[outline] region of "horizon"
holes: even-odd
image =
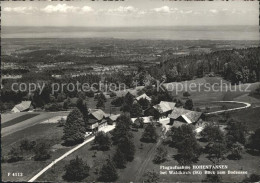
[[[1,4],[2,26],[56,26],[97,27],[116,27],[161,26],[204,26],[239,25],[259,25],[259,3],[256,1],[198,1],[195,2],[191,1],[158,1],[144,0],[142,1],[132,0],[126,1],[114,1],[110,2],[98,1],[68,1],[64,2],[48,1],[25,1],[21,2],[17,1],[2,1]]]

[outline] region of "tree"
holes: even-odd
[[[80,143],[84,141],[85,131],[85,125],[82,114],[81,113],[78,109],[74,109],[68,116],[63,130],[64,130],[64,134],[63,138],[65,142],[65,144],[70,145],[72,145]]]
[[[49,144],[45,142],[41,142],[37,143],[35,148],[34,151],[35,153],[34,160],[39,161],[43,161],[49,159],[51,157],[50,150],[50,144]]]
[[[231,148],[231,152],[230,156],[234,159],[237,159],[238,160],[242,158],[243,147],[244,149],[243,145],[237,142],[238,143],[234,143]]]
[[[93,141],[92,147],[95,147],[93,148],[99,150],[103,151],[106,151],[110,149],[111,141],[108,135],[101,131],[99,132],[95,135],[94,143]]]
[[[154,156],[153,162],[157,164],[164,162],[166,160],[167,156],[168,153],[166,148],[163,146],[159,147],[158,147],[156,151],[155,158]]]
[[[101,169],[99,179],[99,181],[106,182],[112,182],[116,180],[117,180],[118,176],[117,171],[113,163],[109,158],[106,163],[106,165],[105,163]]]
[[[224,136],[223,132],[219,129],[219,127],[212,124],[209,124],[205,126],[205,127],[200,134],[201,136],[209,142],[219,141],[223,141],[224,140]]]
[[[155,126],[152,124],[148,124],[143,133],[142,138],[141,136],[141,141],[148,142],[152,142],[152,143],[156,142],[158,138],[158,134],[157,134]]]
[[[244,145],[246,141],[246,138],[247,128],[245,124],[241,122],[235,121],[232,119],[228,122],[227,127],[227,132],[228,130],[227,134],[229,137],[230,138],[229,141],[234,142],[232,143],[238,142]]]
[[[222,182],[222,179],[220,175],[216,174],[207,174],[206,178],[203,180],[201,181],[203,182],[207,182],[211,183],[215,182],[218,183]]]
[[[187,99],[189,100],[186,100],[184,107],[185,109],[192,110],[193,108],[193,103],[192,99]]]
[[[159,177],[158,172],[157,174],[154,170],[152,171],[147,171],[144,176],[144,182],[147,183],[157,183],[159,181]]]
[[[111,101],[111,104],[117,107],[121,106],[124,102],[124,97],[118,97],[114,99]]]
[[[86,125],[88,122],[88,108],[86,102],[84,102],[82,98],[79,98],[77,101],[76,107],[77,107],[82,114],[83,115],[83,119]]]
[[[61,127],[63,127],[65,125],[66,121],[64,118],[61,118],[58,122],[58,126]]]
[[[179,159],[178,160],[179,164],[184,165],[190,165],[197,159],[198,159],[201,153],[201,148],[196,139],[194,136],[188,136],[187,138],[183,139],[179,145],[178,150]]]
[[[98,100],[96,107],[100,109],[100,108],[104,108],[105,106],[104,100],[103,99],[99,97]]]
[[[190,95],[190,93],[186,91],[183,93],[183,97],[189,97]]]
[[[173,146],[175,146],[178,150],[178,160],[180,164],[184,165],[188,165],[190,164],[199,157],[201,152],[201,148],[196,139],[195,135],[191,126],[189,125],[183,125],[175,129],[174,126],[171,130],[172,134],[171,133],[172,140],[171,142]]]
[[[138,128],[143,128],[144,126],[144,119],[142,117],[138,117],[135,121],[134,124],[136,124]]]
[[[225,154],[227,153],[227,147],[225,143],[223,142],[215,142],[213,143],[208,144],[208,147],[209,151],[208,151],[210,158],[211,161],[216,164],[217,163],[221,162],[219,161],[225,158]]]
[[[120,151],[124,154],[124,158],[125,157],[127,161],[132,161],[134,159],[135,151],[135,147],[134,143],[132,139],[128,137],[122,137],[120,140],[119,144],[118,142],[118,147]]]
[[[172,140],[171,141],[172,145],[176,147],[177,148],[179,148],[180,144],[185,139],[191,136],[194,137],[195,137],[193,130],[191,126],[187,124],[183,125],[177,128],[173,127],[171,129],[171,136]]]
[[[255,133],[251,135],[249,145],[250,148],[256,150],[260,151],[260,128],[259,128],[254,132]]]
[[[142,98],[140,99],[139,99],[138,103],[141,105],[143,110],[147,109],[149,107],[150,103],[146,98]]]
[[[84,163],[82,159],[77,156],[76,155],[76,159],[72,159],[69,164],[65,166],[65,173],[63,177],[66,181],[71,181],[69,182],[77,181],[81,181],[89,175],[89,170],[90,170],[89,166],[85,163]]]
[[[10,163],[19,161],[23,160],[23,157],[20,149],[16,147],[12,147],[8,153],[8,162]]]
[[[125,95],[124,99],[124,103],[130,105],[131,106],[133,104],[134,100],[134,96],[130,93],[129,92]]]
[[[254,174],[252,174],[248,177],[243,180],[242,182],[245,183],[259,182],[260,180],[260,175],[256,174],[252,173]]]
[[[131,110],[130,108],[130,113],[131,117],[135,118],[136,117],[140,117],[141,116],[143,111],[142,112],[142,108],[140,104],[136,103],[134,105],[133,103]]]
[[[99,98],[105,102],[107,101],[107,100],[104,94],[103,93],[102,91],[98,96],[98,98]]]
[[[121,140],[121,138],[125,137],[132,138],[133,136],[134,135],[130,132],[132,123],[130,116],[128,115],[122,114],[124,115],[120,115],[117,119],[116,127],[115,128],[111,133],[113,137],[112,138],[112,139],[115,145],[116,144]]]
[[[126,159],[124,153],[121,152],[123,151],[119,150],[121,149],[117,147],[116,151],[113,157],[113,161],[116,167],[117,168],[121,168],[119,169],[124,168],[125,168],[126,163]]]

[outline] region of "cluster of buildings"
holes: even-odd
[[[168,129],[172,127],[178,127],[184,124],[191,124],[195,126],[195,130],[197,128],[201,128],[202,123],[203,125],[204,113],[185,109],[181,107],[175,107],[176,103],[172,102],[165,101],[161,101],[160,103],[147,108],[144,112],[144,116],[140,118],[131,118],[132,123],[138,123],[139,119],[142,118],[143,123],[145,124],[154,122],[158,122]],[[101,128],[107,125],[111,125],[115,123],[120,114],[106,114],[103,110],[99,109],[89,109],[88,123],[87,128],[88,131],[93,133],[97,132]],[[13,113],[28,111],[32,109],[31,101],[24,101],[19,104],[15,105],[15,106],[12,110]],[[145,99],[150,102],[152,99],[145,93],[135,98],[136,103],[141,99]],[[156,119],[155,116],[159,116],[159,119]]]
[[[149,123],[157,121],[162,124],[168,129],[171,127],[178,127],[184,124],[190,124],[194,125],[195,129],[200,128],[203,124],[204,114],[201,112],[194,111],[182,108],[183,107],[175,107],[176,103],[172,102],[165,101],[161,101],[160,103],[150,107],[144,111],[144,116],[146,117],[140,117],[142,118],[144,123]],[[144,98],[147,99],[150,103],[151,99],[151,98],[145,94],[143,94],[138,97],[136,97],[136,100],[141,100],[139,99]],[[138,118],[132,118],[132,122],[134,123],[136,122]],[[155,116],[159,116],[159,119],[155,119]]]

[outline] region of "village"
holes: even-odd
[[[190,124],[194,126],[194,132],[198,133],[202,131],[206,123],[203,120],[205,117],[204,113],[186,109],[182,107],[175,107],[176,103],[172,102],[165,101],[161,101],[160,103],[147,108],[141,112],[142,114],[138,117],[132,117],[131,119],[132,123],[140,125],[140,123],[148,124],[151,123],[159,123],[163,125],[165,132],[166,132],[172,127],[178,127],[184,124]],[[88,121],[86,130],[87,130],[86,134],[91,135],[89,134],[94,134],[99,131],[99,129],[108,125],[115,125],[118,117],[121,115],[119,114],[109,114],[105,112],[101,109],[92,109],[88,108]],[[34,110],[31,101],[23,101],[19,104],[15,105],[11,112],[15,113],[22,112],[33,112]],[[139,104],[139,101],[147,103],[149,107],[152,99],[144,93],[143,94],[134,98],[133,104]],[[61,120],[66,120],[68,116],[60,116],[60,118],[55,117],[57,124]],[[133,95],[128,92],[126,95]]]

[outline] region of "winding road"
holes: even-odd
[[[206,115],[213,114],[218,114],[226,112],[239,110],[244,109],[251,107],[251,104],[246,102],[234,101],[213,101],[212,104],[213,102],[218,103],[232,103],[243,104],[246,106],[235,108],[223,110],[212,112],[206,113]]]

